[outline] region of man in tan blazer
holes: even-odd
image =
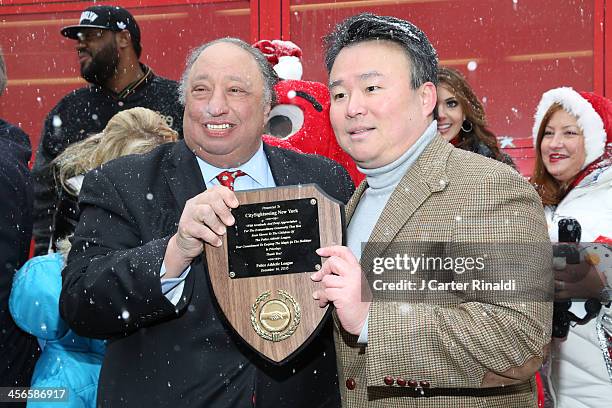
[[[394,18],[363,14],[346,19],[326,38],[332,125],[340,145],[351,155],[366,176],[347,206],[347,246],[320,248],[318,254],[328,258],[313,280],[322,282],[322,288],[312,295],[322,305],[335,304],[336,341],[343,406],[349,407],[537,407],[534,375],[541,364],[549,338],[552,318],[550,251],[542,207],[535,191],[520,175],[506,165],[454,147],[438,136],[433,113],[436,101],[437,54],[423,32],[409,22]],[[481,250],[486,267],[465,271],[455,268],[442,275],[403,272],[396,256],[403,249],[429,243],[457,244],[453,250],[438,250],[438,255],[454,254],[459,259],[463,252]],[[372,266],[390,268],[389,276],[403,276],[414,282],[413,290],[380,290],[386,275]],[[516,284],[496,292],[478,287],[475,282],[492,281],[501,277]],[[442,295],[429,285],[433,279],[464,287],[447,287]],[[392,264],[375,263],[382,258]]]

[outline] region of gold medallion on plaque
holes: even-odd
[[[301,317],[301,309],[299,304],[288,292],[279,289],[277,292],[277,298],[271,300],[271,292],[267,291],[258,296],[251,308],[251,322],[254,330],[263,339],[274,342],[278,342],[289,338],[296,330],[299,325]]]

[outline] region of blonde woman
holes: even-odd
[[[59,315],[58,305],[61,288],[61,273],[70,244],[64,238],[73,232],[78,220],[78,207],[76,198],[79,193],[84,173],[120,156],[145,153],[164,143],[176,141],[177,133],[168,127],[162,118],[156,113],[146,108],[134,108],[117,113],[109,122],[103,131],[67,148],[53,163],[62,193],[58,212],[55,217],[54,237],[60,239],[56,246],[61,252],[32,258],[15,275],[9,303],[11,314],[19,327],[37,337],[43,350],[35,368],[32,380],[32,387],[57,387],[68,388],[68,407],[94,407],[99,373],[105,349],[103,341],[80,337],[71,331]]]
[[[59,187],[57,209],[53,221],[53,230],[49,245],[49,250],[54,251],[58,238],[65,237],[73,232],[78,220],[78,214],[77,195],[80,190],[84,174],[88,171],[118,157],[130,154],[140,154],[148,152],[160,144],[177,140],[178,134],[167,125],[161,116],[149,109],[139,107],[119,112],[109,121],[103,132],[92,136],[77,144],[70,146],[51,163]]]

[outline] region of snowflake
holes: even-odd
[[[515,146],[513,137],[509,136],[501,136],[499,139],[500,148],[514,148]]]

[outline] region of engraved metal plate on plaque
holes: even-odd
[[[229,261],[229,277],[234,278],[242,278],[308,272],[320,269],[321,258],[315,252],[320,246],[318,212],[318,206],[316,198],[305,198],[267,203],[245,204],[231,211],[236,221],[234,226],[228,228],[227,236]]]

